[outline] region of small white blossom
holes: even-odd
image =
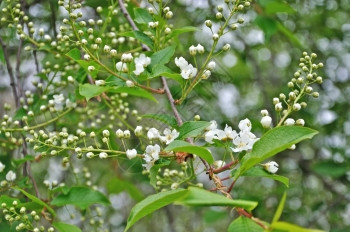
[[[159,158],[160,146],[156,144],[154,146],[150,145],[149,144],[146,148],[146,152],[144,156],[144,161],[145,159],[146,164],[143,164],[144,168],[145,166],[147,170],[149,170]]]
[[[96,80],[95,83],[96,86],[104,86],[105,85],[105,81],[103,80]]]
[[[290,126],[295,124],[295,120],[291,118],[287,118],[284,123],[284,125]]]
[[[279,167],[279,166],[275,161],[271,161],[262,165],[264,166],[264,167],[267,172],[268,170],[268,172],[273,174],[277,172]]]
[[[205,133],[205,141],[209,143],[213,143],[214,138],[215,139],[219,139],[217,135],[217,129],[213,129],[215,130],[209,130],[209,131]]]
[[[189,51],[190,55],[195,56],[197,54],[197,50],[195,46],[193,46],[193,45],[189,47]]]
[[[65,99],[63,95],[64,94],[60,94],[58,95],[53,95],[53,97],[54,107],[56,111],[61,111],[63,108],[63,104]]]
[[[252,125],[249,119],[246,118],[246,119],[240,121],[238,126],[241,131],[251,131]]]
[[[230,128],[227,124],[224,130],[218,130],[216,131],[218,139],[221,140],[225,140],[229,139],[231,140],[235,138],[238,134],[237,133],[234,129],[233,131],[231,126]]]
[[[296,125],[304,126],[305,125],[305,121],[303,119],[299,119],[296,121]]]
[[[215,120],[211,120],[213,121],[210,121],[210,126],[209,126],[205,129],[207,130],[210,131],[208,130],[213,130],[217,129],[217,122]]]
[[[216,64],[214,61],[210,61],[207,66],[207,69],[211,70],[215,69],[216,65]]]
[[[268,116],[269,114],[269,112],[265,109],[263,110],[261,110],[261,115],[264,116]]]
[[[142,130],[143,130],[142,126],[138,126],[136,127],[134,132],[136,136],[141,136],[142,134]]]
[[[122,133],[124,134],[124,138],[130,138],[131,135],[129,130],[126,130]]]
[[[120,129],[119,128],[116,132],[117,139],[118,138],[123,138],[124,136],[124,132]]]
[[[216,160],[213,164],[215,168],[220,168],[226,165],[226,163],[222,160]]]
[[[6,175],[6,180],[10,182],[11,182],[15,181],[16,177],[16,173],[14,173],[11,169]]]
[[[263,127],[266,128],[270,128],[272,122],[272,118],[269,116],[266,116],[262,117],[261,121],[260,121]]]
[[[280,111],[283,109],[282,103],[276,103],[275,106],[275,110],[279,112]]]
[[[102,159],[106,159],[108,156],[109,155],[105,152],[101,152],[100,154],[99,152],[99,158]]]
[[[176,183],[172,183],[170,188],[173,190],[177,189],[179,187],[179,183],[175,182]]]
[[[137,155],[137,151],[134,149],[130,150],[129,148],[126,152],[126,157],[127,155],[128,159],[132,159],[136,157]]]
[[[238,136],[233,139],[233,143],[235,146],[235,148],[231,148],[233,152],[237,152],[246,151],[252,149],[252,148],[254,144],[258,139],[253,133],[249,132],[240,132]]]
[[[205,50],[203,46],[200,44],[199,43],[196,47],[196,49],[199,54],[203,54]]]
[[[107,130],[103,130],[102,134],[103,134],[104,137],[109,137],[110,136],[110,132]]]
[[[5,166],[1,161],[0,164],[0,173],[4,170]]]
[[[122,53],[121,60],[123,63],[128,63],[132,61],[133,59],[133,57],[131,53],[124,53],[123,55]]]
[[[134,82],[129,80],[127,80],[126,83],[127,87],[131,87],[130,88],[135,86]]]
[[[148,130],[147,135],[147,136],[150,140],[159,138],[160,135],[158,130],[156,128],[152,128]]]
[[[116,65],[116,69],[120,72],[126,72],[124,73],[128,72],[128,68],[126,63],[121,62],[117,62]]]
[[[197,68],[194,68],[191,63],[190,65],[183,57],[177,58],[176,56],[175,60],[175,64],[181,69],[181,75],[183,78],[184,79],[190,79],[194,77],[197,73]]]
[[[151,58],[146,56],[144,55],[146,54],[141,54],[139,57],[135,58],[135,68],[136,68],[134,72],[136,76],[137,75],[140,75],[144,70],[144,68],[148,66],[151,62]]]
[[[171,143],[173,141],[179,136],[179,132],[175,129],[172,130],[172,131],[168,128],[166,128],[163,133],[164,133],[164,136],[160,136],[161,141],[165,142],[167,144]]]

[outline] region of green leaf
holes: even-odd
[[[78,83],[83,83],[87,76],[87,73],[84,68],[81,67],[78,71],[75,78]],[[73,77],[75,76],[74,74]]]
[[[192,154],[194,154],[202,158],[208,162],[210,164],[211,164],[215,161],[214,160],[209,150],[205,148],[197,146],[194,145],[184,141],[178,140],[176,140],[172,142],[163,150],[168,151],[175,151],[186,152]]]
[[[248,218],[243,216],[241,216],[236,219],[229,225],[228,232],[263,232],[264,230],[264,229],[255,223],[255,222]]]
[[[1,46],[0,49],[0,62],[4,64],[6,63],[4,55],[2,48]]]
[[[126,86],[125,80],[124,82],[122,79],[121,79],[115,76],[112,75],[108,77],[105,81],[107,86]]]
[[[163,167],[166,166],[167,166],[171,163],[170,160],[166,159],[159,159],[156,164],[151,167],[149,176],[150,180],[150,184],[155,188],[157,187],[156,184],[157,180],[156,176],[158,175],[158,170]]]
[[[198,28],[190,26],[185,26],[187,27],[177,28],[179,29],[174,29],[171,34],[171,37],[174,37],[179,35],[183,33],[191,32],[199,30],[198,29]]]
[[[149,196],[134,206],[131,211],[127,222],[127,225],[124,231],[126,231],[131,228],[134,224],[142,218],[165,206],[170,204],[182,197],[189,191],[185,189],[178,189],[176,190],[169,191],[165,192],[162,192],[152,195]]]
[[[153,21],[153,17],[152,16],[146,9],[142,8],[134,8],[134,14],[135,16],[134,21],[140,24],[148,24],[148,23]]]
[[[305,46],[305,44],[302,44],[297,36],[295,36],[295,34],[288,29],[282,24],[280,22],[276,21],[277,23],[277,27],[278,31],[285,35],[292,43],[300,48],[304,48]]]
[[[100,65],[98,64],[94,61],[77,60],[76,61],[83,69],[84,67],[84,69],[87,74],[88,72],[90,76],[94,78],[96,77],[99,71]],[[95,70],[90,72],[88,71],[88,67],[90,66],[94,66],[95,68]]]
[[[163,73],[171,73],[172,71],[171,69],[161,64],[155,64],[152,68],[151,78],[148,79],[150,79],[155,77],[162,76]]]
[[[273,223],[277,222],[280,218],[282,214],[286,199],[287,194],[286,193],[285,191],[284,193],[281,200],[275,213],[273,218],[272,223]]]
[[[178,139],[182,139],[190,137],[194,137],[200,135],[209,125],[210,127],[210,122],[202,121],[189,121],[187,122],[186,122],[181,126],[179,130],[180,134],[178,138]]]
[[[28,161],[34,161],[35,159],[35,157],[31,155],[27,155],[22,158],[20,159],[13,159],[12,161],[15,166],[18,166]]]
[[[175,52],[175,46],[170,46],[163,49],[152,54],[150,58],[151,58],[151,67],[152,67],[157,64],[160,65],[168,63],[173,56]]]
[[[108,91],[111,87],[105,86],[98,86],[89,84],[85,83],[87,84],[80,84],[79,87],[79,94],[85,97],[88,102],[91,98],[92,98],[99,95],[104,92]]]
[[[234,200],[230,199],[218,194],[205,190],[201,188],[193,187],[189,187],[188,190],[188,194],[183,198],[177,200],[176,202],[179,203],[190,206],[225,206],[238,207],[243,208],[249,211],[253,210],[258,204],[258,203],[254,201],[240,200]]]
[[[303,228],[299,226],[292,224],[291,224],[287,222],[280,221],[278,222],[272,223],[270,227],[272,229],[276,229],[280,231],[287,232],[323,232],[325,231],[314,229],[309,229]]]
[[[108,93],[109,92],[118,93],[127,93],[131,95],[140,97],[148,99],[157,103],[159,103],[158,102],[154,96],[149,92],[138,87],[116,87],[109,89]]]
[[[109,193],[112,193],[117,194],[121,192],[126,191],[134,200],[139,201],[143,199],[144,199],[144,194],[141,193],[139,189],[134,186],[131,182],[123,180],[121,180],[117,178],[112,178],[107,184],[107,189]]]
[[[142,43],[148,45],[152,50],[153,48],[153,41],[149,36],[144,33],[140,31],[127,31],[129,32],[124,32],[117,35],[122,36],[132,37],[138,40]]]
[[[62,223],[63,222],[54,222],[52,225],[56,228],[58,232],[81,232],[81,229],[78,227],[74,225]]]
[[[345,163],[335,163],[332,161],[321,161],[312,165],[312,170],[318,174],[324,176],[329,176],[337,179],[345,175],[348,170],[349,172],[349,164]]]
[[[286,177],[270,173],[266,171],[261,167],[252,167],[252,168],[242,174],[242,176],[260,177],[264,177],[268,178],[273,179],[282,183],[287,187],[289,186],[289,179]],[[231,174],[233,176],[234,176],[237,170],[233,170]]]
[[[82,209],[86,209],[89,206],[93,204],[100,204],[109,205],[110,203],[106,196],[101,193],[101,192],[90,189],[92,188],[84,187],[72,187],[67,194],[61,194],[54,198],[51,202],[52,205],[61,206],[67,205],[69,204],[74,205]]]
[[[241,161],[241,165],[235,174],[234,178],[236,179],[249,169],[263,161],[273,156],[299,142],[306,139],[310,139],[319,132],[312,129],[304,127],[298,126],[280,126],[282,127],[277,127],[270,130],[261,137],[254,145],[252,151],[244,156]]]
[[[171,126],[172,127],[177,127],[177,123],[176,119],[172,116],[165,114],[146,114],[141,117],[146,118],[151,118],[162,122],[166,124]]]
[[[264,7],[266,15],[267,14],[274,14],[282,12],[284,13],[293,14],[296,12],[291,6],[286,3],[279,0],[269,0],[267,1],[265,0]]]
[[[35,196],[30,194],[24,190],[20,188],[16,187],[13,187],[13,189],[15,189],[19,191],[24,195],[34,202],[40,205],[48,210],[51,214],[52,215],[55,217],[56,215],[55,211],[47,204]]]
[[[81,57],[80,50],[77,48],[75,48],[71,50],[67,53],[66,52],[66,56],[70,57],[71,58],[76,61],[81,59]]]
[[[182,76],[180,75],[182,74],[174,73],[162,73],[162,76],[172,79],[180,83],[181,85],[184,81],[184,80]]]
[[[266,42],[269,42],[272,35],[276,34],[278,30],[277,29],[277,24],[276,20],[266,16],[258,15],[255,20],[255,24],[256,24],[263,30]]]

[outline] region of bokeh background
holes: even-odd
[[[307,227],[317,228],[335,232],[350,232],[350,113],[350,0],[309,0],[285,1],[257,0],[247,12],[236,17],[243,17],[246,21],[235,31],[227,34],[221,39],[218,49],[228,42],[233,49],[214,58],[218,67],[210,78],[200,84],[179,109],[184,120],[191,120],[193,116],[199,114],[203,120],[216,120],[223,129],[226,123],[235,127],[241,119],[248,118],[253,122],[253,130],[257,135],[263,132],[259,122],[261,117],[260,110],[267,109],[273,114],[272,98],[282,93],[288,94],[287,83],[298,68],[299,59],[303,51],[318,53],[317,61],[324,63],[324,69],[319,73],[324,79],[323,85],[319,86],[320,97],[316,99],[308,98],[308,107],[294,117],[306,120],[306,126],[317,129],[320,133],[311,141],[304,141],[294,150],[287,150],[274,158],[280,165],[279,174],[290,178],[290,187],[287,189],[281,184],[268,179],[254,178],[242,178],[234,189],[234,197],[259,201],[259,207],[253,212],[257,217],[267,220],[271,219],[283,192],[287,191],[288,196],[285,208],[281,219]],[[216,208],[188,208],[181,206],[169,206],[136,224],[132,231],[223,231],[236,215],[228,209]],[[192,25],[199,28],[197,32],[180,35],[176,56],[190,57],[187,51],[188,47],[200,43],[209,51],[212,42],[210,30],[203,23],[207,18],[215,22],[216,5],[224,3],[219,1],[189,0],[171,1],[170,6],[175,15],[171,21],[176,27]],[[59,21],[65,15],[58,7],[56,1],[27,0],[28,10],[35,23],[48,30],[53,28],[51,8],[56,13],[54,17]],[[114,207],[105,212],[112,231],[121,231],[129,212],[135,201],[126,191],[110,197]],[[142,192],[149,193],[153,191],[147,184],[148,179],[142,175],[140,166],[116,171],[120,177],[131,178]],[[22,56],[21,77],[20,83],[23,89],[34,89],[31,83],[35,73],[32,56],[28,54]],[[0,50],[0,112],[4,102],[11,102],[12,96],[3,57]],[[164,108],[167,99],[159,98],[161,104],[150,106],[141,101],[130,103],[142,113],[171,113],[170,108]],[[60,163],[53,160],[47,163],[48,170],[41,169],[34,174],[62,181]],[[103,165],[97,162],[84,164],[102,182],[108,180],[109,173],[104,170]],[[89,0],[85,9],[88,17],[97,18],[95,10],[98,5],[105,6],[106,2]],[[70,219],[68,212],[74,212],[73,208],[66,208],[61,211],[62,219],[78,223],[78,218]],[[8,40],[13,62],[19,41]],[[180,94],[179,86],[171,82],[171,90],[175,96]],[[207,183],[206,177],[199,177],[200,182]],[[141,2],[140,6],[148,6],[147,2]],[[39,62],[45,56],[39,53]],[[33,169],[40,167],[34,164]],[[135,4],[130,2],[130,8]],[[214,23],[216,29],[219,25]]]

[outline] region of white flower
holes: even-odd
[[[158,130],[156,128],[152,128],[148,130],[147,135],[147,136],[150,140],[159,138],[160,135]]]
[[[196,49],[199,54],[203,54],[205,50],[204,51],[204,47],[200,44],[199,43],[196,47]]]
[[[233,131],[231,126],[230,128],[227,124],[224,130],[217,130],[217,136],[219,140],[224,140],[228,139],[232,140],[233,139],[238,135],[236,131],[234,129]]]
[[[96,86],[104,86],[105,85],[105,81],[103,80],[96,80],[95,83]]]
[[[265,109],[263,110],[261,110],[262,117],[263,116],[268,116],[269,114],[267,110]]]
[[[205,133],[205,141],[209,143],[213,143],[214,138],[215,139],[219,139],[217,135],[217,129],[213,129],[215,130],[209,130],[209,131]]]
[[[128,63],[132,61],[133,59],[133,57],[131,53],[124,53],[123,55],[122,53],[121,60],[123,63]]]
[[[226,163],[224,161],[220,160],[216,160],[213,164],[215,168],[220,168],[224,166],[225,166]]]
[[[210,126],[207,127],[206,130],[213,130],[217,129],[217,122],[215,120],[211,120],[213,121],[210,121]]]
[[[126,157],[127,155],[128,159],[132,159],[136,157],[137,155],[137,151],[134,149],[130,150],[129,148],[126,152]]]
[[[134,132],[136,136],[141,136],[142,134],[142,130],[143,130],[142,126],[138,126],[136,127]]]
[[[248,131],[248,132],[251,131],[252,125],[249,119],[246,118],[246,119],[240,121],[238,126],[240,130],[245,132]]]
[[[292,146],[287,149],[294,150],[296,149],[296,145],[294,143]]]
[[[14,173],[11,169],[6,175],[6,180],[10,182],[11,182],[15,181],[16,177],[16,173]]]
[[[137,58],[135,58],[135,68],[136,68],[134,72],[136,74],[134,75],[139,75],[143,72],[145,67],[147,67],[151,62],[151,58],[146,56],[144,55],[146,54],[142,54]]]
[[[57,95],[53,95],[54,106],[55,110],[60,111],[63,109],[63,104],[65,99],[63,95],[64,94],[61,94]]]
[[[1,161],[0,164],[0,173],[4,170],[5,166]]]
[[[215,69],[216,65],[217,64],[213,61],[210,61],[207,66],[208,69],[211,70]]]
[[[120,72],[126,72],[124,73],[128,72],[128,68],[126,63],[121,62],[117,62],[116,65],[116,69]]]
[[[233,143],[235,146],[235,148],[231,148],[233,152],[237,152],[246,151],[252,149],[252,148],[254,144],[258,139],[254,134],[248,131],[241,131],[238,136],[237,136],[233,139]]]
[[[188,63],[183,57],[177,58],[176,56],[175,60],[175,64],[181,69],[181,76],[185,79],[189,79],[194,77],[197,73],[197,68],[195,68],[191,65],[193,64],[188,64]]]
[[[160,146],[156,144],[154,146],[150,145],[149,144],[146,148],[146,152],[144,156],[144,160],[145,160],[147,164],[143,164],[144,168],[145,166],[148,171],[153,165],[154,165],[155,161],[159,159]]]
[[[279,166],[275,161],[271,161],[262,165],[264,166],[264,167],[267,172],[268,170],[268,172],[273,174],[277,172],[279,167]]]
[[[263,127],[266,128],[270,128],[272,122],[272,118],[269,116],[266,116],[262,117],[261,121],[260,121]]]
[[[127,87],[131,87],[130,88],[135,86],[134,82],[129,80],[127,80],[126,83]]]
[[[106,159],[108,156],[108,154],[104,152],[100,152],[102,153],[99,153],[99,158],[102,159]]]
[[[179,185],[179,183],[175,182],[176,183],[172,183],[170,188],[173,190],[177,189]]]
[[[295,124],[295,120],[291,118],[287,118],[284,123],[284,125],[290,126]]]
[[[161,141],[165,142],[167,144],[171,143],[173,141],[179,136],[179,131],[178,133],[176,129],[173,129],[172,131],[168,128],[166,128],[163,133],[165,133],[163,134],[165,135],[160,137]]]

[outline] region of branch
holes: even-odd
[[[19,106],[19,98],[16,81],[15,77],[13,73],[12,66],[11,68],[10,61],[8,51],[6,45],[3,40],[1,36],[0,37],[0,42],[3,52],[6,63],[7,69],[10,79],[10,83],[14,97],[16,106],[17,109]]]

